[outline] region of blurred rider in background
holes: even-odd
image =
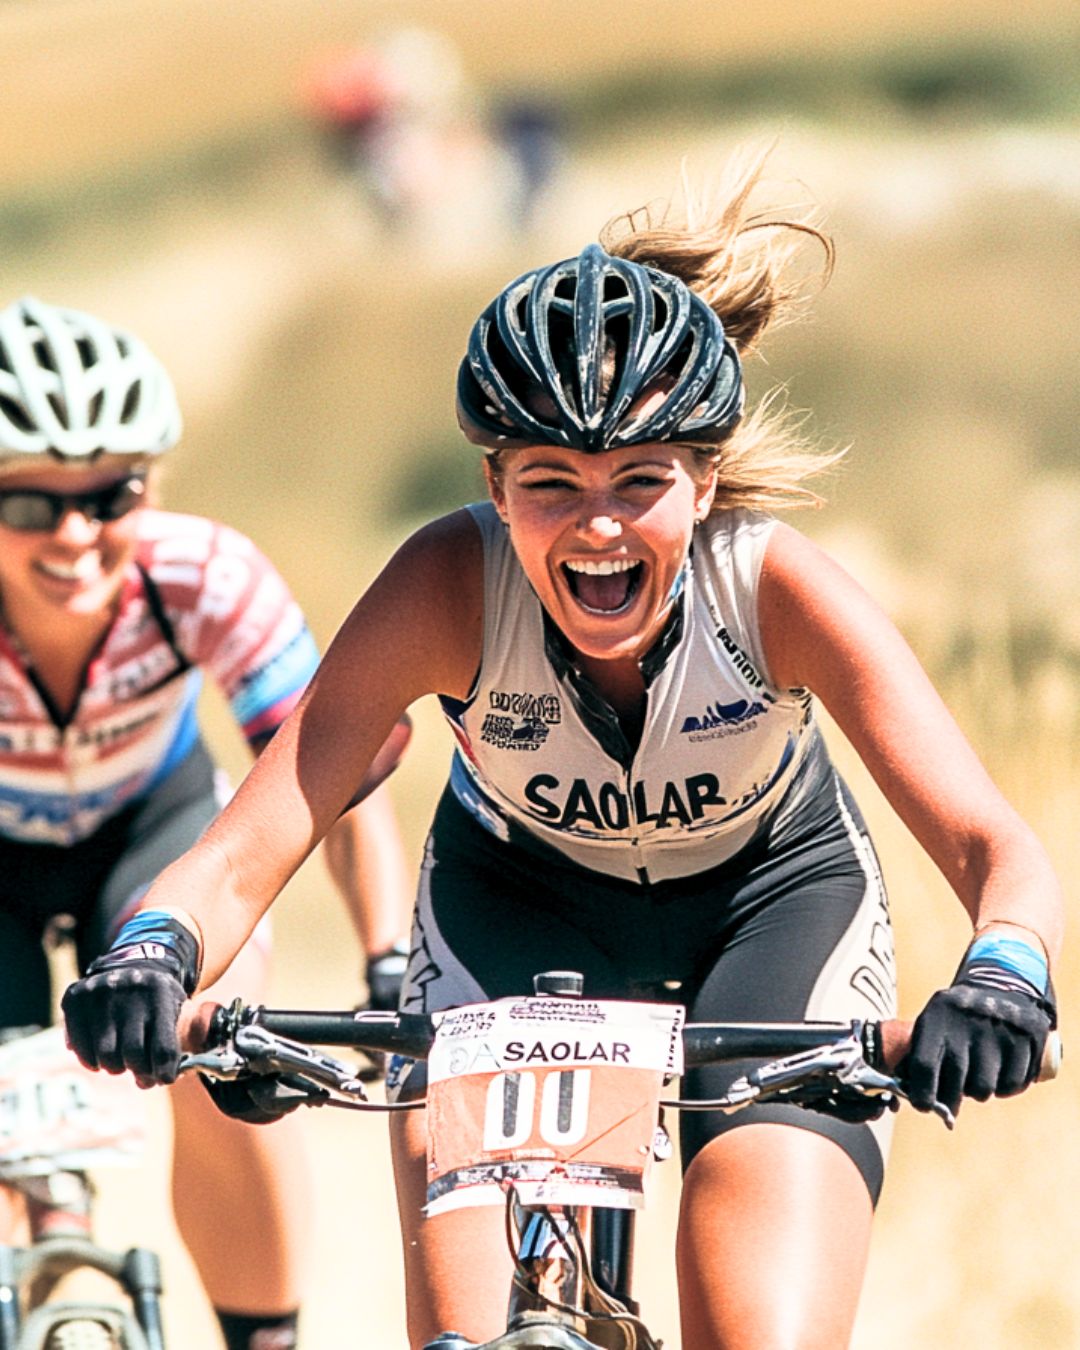
[[[49,1025],[53,997],[44,936],[60,915],[67,916],[82,971],[115,940],[159,871],[191,846],[223,805],[221,781],[200,734],[196,708],[204,670],[219,684],[253,752],[258,755],[294,706],[318,663],[317,649],[303,615],[277,571],[248,538],[212,520],[156,509],[154,468],[179,437],[181,423],[172,383],[160,363],[139,340],[89,315],[25,298],[0,311],[0,952],[0,1029]],[[269,1132],[221,1115],[194,1078],[174,1086],[173,1203],[177,1222],[219,1318],[228,1350],[286,1350],[295,1345],[309,1187],[299,1122]],[[396,764],[410,733],[402,718],[327,841],[326,859],[366,951],[372,1006],[395,1006],[404,958],[395,946],[406,921],[407,872],[390,798],[378,784]],[[227,989],[262,998],[268,975],[268,931],[255,933],[229,969]],[[20,1216],[0,1192],[0,1229],[15,1230]]]
[[[486,99],[471,85],[459,50],[444,32],[413,25],[392,28],[362,46],[326,54],[305,82],[302,92],[305,111],[322,129],[336,161],[353,176],[384,225],[398,237],[408,234],[412,243],[442,248],[448,220],[474,240],[489,238],[493,229],[517,234],[532,225],[563,160],[563,121],[559,108],[545,91],[524,89]]]

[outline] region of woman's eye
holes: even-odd
[[[561,489],[568,489],[573,486],[567,480],[553,479],[537,479],[526,481],[520,485],[527,491],[549,491]]]

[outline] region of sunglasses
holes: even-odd
[[[0,524],[16,531],[33,532],[52,532],[70,510],[77,511],[89,521],[106,523],[120,519],[145,501],[146,477],[133,476],[94,491],[67,494],[35,489],[0,490]]]

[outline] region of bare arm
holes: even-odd
[[[406,935],[409,919],[412,883],[396,815],[388,787],[383,785],[346,813],[331,829],[325,839],[323,848],[328,869],[343,900],[363,951],[368,957],[385,952]]]
[[[991,780],[905,641],[885,614],[835,562],[797,532],[779,524],[770,539],[761,578],[760,617],[765,653],[774,681],[784,687],[808,687],[817,695],[850,741],[895,810],[952,886],[976,927],[1018,924],[1039,936],[1051,962],[1059,955],[1063,926],[1063,903],[1059,884],[1043,847]]]
[[[406,708],[425,693],[445,693],[458,698],[466,696],[479,661],[482,627],[482,550],[478,532],[466,512],[459,512],[422,529],[403,545],[345,620],[299,705],[275,735],[223,812],[191,850],[162,873],[143,901],[143,908],[174,908],[197,928],[204,949],[201,988],[213,982],[223,971],[274,898],[350,802],[357,785]]]

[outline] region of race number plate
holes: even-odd
[[[512,1184],[523,1203],[639,1209],[651,1160],[661,1086],[667,1076],[681,1073],[683,1008],[666,1004],[557,998],[529,998],[470,1005],[438,1014],[435,1039],[428,1063],[428,1180],[426,1213],[430,1216],[454,1208],[505,1202],[505,1188]]]
[[[87,1071],[67,1047],[60,1026],[0,1044],[0,1181],[135,1161],[141,1153],[147,1131],[144,1097],[129,1074],[114,1076]]]

